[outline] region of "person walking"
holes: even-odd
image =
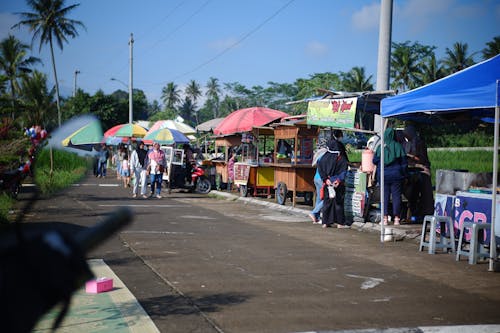
[[[106,169],[107,161],[109,157],[109,152],[106,146],[107,145],[103,143],[99,152],[98,152],[97,173],[97,177],[102,178],[106,177]]]
[[[314,224],[321,223],[320,218],[321,220],[321,212],[323,205],[323,200],[321,197],[321,190],[324,184],[319,173],[317,165],[321,158],[326,152],[327,148],[325,140],[323,138],[323,142],[318,143],[318,148],[313,157],[312,166],[317,168],[314,177],[314,181],[316,192],[315,205],[309,216]]]
[[[399,142],[395,141],[395,136],[394,129],[390,127],[384,131],[384,207],[383,225],[388,225],[388,212],[389,200],[392,196],[392,215],[394,219],[394,225],[400,225],[401,202],[402,184],[407,175],[407,164],[406,153],[403,147]],[[380,174],[381,148],[379,144],[374,155],[373,162],[377,167],[376,172],[378,181],[380,184]]]
[[[327,145],[327,150],[318,162],[318,170],[321,178],[324,184],[324,193],[322,213],[322,224],[323,228],[330,227],[336,223],[338,228],[348,228],[351,226],[345,223],[344,208],[345,186],[344,180],[348,169],[348,164],[346,159],[343,155],[338,141],[334,139],[330,139]]]
[[[131,180],[130,166],[128,158],[128,154],[125,154],[123,157],[122,163],[122,167],[121,169],[124,188],[130,187],[130,178]]]
[[[165,169],[166,163],[165,154],[160,148],[158,141],[153,144],[153,149],[147,154],[148,160],[147,170],[150,176],[151,189],[151,193],[150,197],[156,196],[156,198],[161,199],[161,192],[162,176]]]
[[[146,166],[147,152],[144,148],[144,142],[139,142],[135,150],[132,151],[131,156],[130,163],[131,171],[134,176],[133,191],[133,198],[137,198],[139,187],[140,184],[141,191],[140,195],[144,198],[147,198],[146,193],[146,186],[147,182],[146,175]]]

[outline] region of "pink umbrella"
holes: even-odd
[[[281,111],[263,107],[253,107],[251,108],[247,108],[234,111],[221,121],[213,130],[215,135],[224,135],[251,131],[252,127],[263,126],[289,116],[287,113]]]

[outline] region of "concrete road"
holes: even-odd
[[[102,219],[119,206],[130,206],[135,213],[135,223],[90,254],[90,258],[103,258],[139,301],[161,332],[293,332],[400,327],[487,324],[500,324],[500,274],[487,272],[487,264],[468,265],[465,260],[457,263],[451,254],[430,255],[425,252],[418,252],[416,242],[408,241],[380,244],[378,234],[341,229],[324,229],[312,224],[306,216],[262,206],[187,193],[174,193],[161,199],[131,199],[130,190],[115,185],[116,179],[98,180],[90,177],[86,182],[53,199],[40,200],[30,216],[31,221],[43,222],[52,221],[88,226]]]

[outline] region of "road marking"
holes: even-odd
[[[420,333],[496,333],[500,332],[500,325],[462,325],[458,326],[431,326],[411,327],[389,328],[350,329],[348,330],[333,330],[311,331],[295,332],[298,333],[407,333],[411,332]]]
[[[175,207],[189,207],[186,205],[170,205],[150,204],[101,204],[97,206],[104,207],[147,207],[145,208],[152,207],[172,208]]]
[[[210,220],[214,220],[217,218],[206,216],[202,216],[188,215],[184,215],[182,216],[178,216],[181,218],[198,219]]]
[[[73,187],[87,186],[91,186],[108,187],[117,187],[122,185],[116,184],[93,184],[85,183],[83,184],[72,184]]]
[[[133,231],[130,230],[121,232],[123,234],[163,234],[182,235],[193,235],[196,233],[188,232],[178,232],[160,231]]]
[[[350,274],[346,274],[346,276],[354,278],[363,279],[365,280],[362,284],[360,288],[363,289],[368,289],[373,288],[380,284],[380,283],[384,282],[384,279],[369,277],[362,276]]]

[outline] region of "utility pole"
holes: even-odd
[[[129,123],[132,124],[133,120],[133,45],[134,41],[133,37],[133,33],[131,33],[130,36],[129,44],[130,48],[130,58],[129,63],[130,61],[129,80]]]
[[[80,72],[79,70],[75,70],[74,75],[74,82],[73,97],[77,96],[76,95],[77,85],[77,75],[81,73]]]

